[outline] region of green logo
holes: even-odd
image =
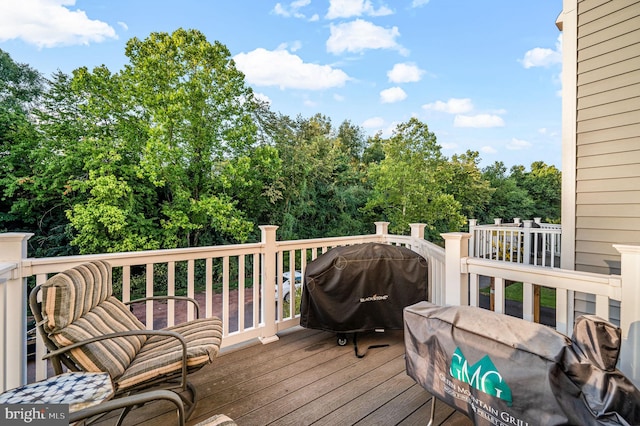
[[[512,403],[512,394],[510,389],[487,354],[475,364],[470,366],[460,348],[456,348],[451,361],[450,370],[450,375],[456,379],[470,385],[474,388],[483,392],[501,399],[507,402],[509,407]]]

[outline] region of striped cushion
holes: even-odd
[[[118,391],[149,381],[161,376],[174,374],[181,370],[182,354],[182,346],[178,340],[172,337],[154,336],[149,338],[139,353],[121,377],[114,377]],[[185,338],[187,345],[187,366],[191,372],[209,363],[216,357],[221,343],[222,331],[222,321],[216,317],[195,320],[163,329],[175,331]]]
[[[60,347],[95,337],[115,332],[133,330],[144,330],[143,324],[129,311],[128,307],[111,295],[109,298],[78,319],[68,326],[54,334],[50,334],[50,338]],[[144,335],[107,339],[88,344],[70,351],[72,359],[85,371],[94,372],[108,372],[112,378],[121,375],[129,365],[148,338]]]
[[[44,328],[47,333],[55,333],[63,329],[112,295],[111,268],[108,263],[101,261],[95,261],[81,265],[57,274],[46,281],[42,286],[43,296],[43,317],[45,321]]]

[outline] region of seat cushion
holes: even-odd
[[[145,382],[151,381],[159,377],[174,374],[181,371],[183,354],[182,346],[178,340],[172,337],[158,336],[151,336],[128,367],[122,376],[113,378],[119,392]],[[222,333],[222,321],[216,317],[195,320],[163,329],[177,332],[183,336],[187,345],[187,366],[189,371],[193,371],[211,362],[217,355],[221,343]]]
[[[50,338],[61,348],[93,337],[102,336],[110,333],[133,330],[144,330],[144,326],[129,310],[127,306],[113,296],[107,299],[80,318],[56,333],[50,334]],[[108,372],[112,378],[122,375],[147,340],[147,336],[141,335],[107,339],[85,345],[70,351],[70,356],[84,371],[93,372]]]

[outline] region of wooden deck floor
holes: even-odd
[[[193,425],[215,414],[222,413],[232,418],[241,426],[248,425],[427,425],[431,410],[431,396],[405,374],[404,347],[401,331],[359,335],[358,342],[361,354],[370,344],[390,344],[386,347],[369,349],[363,359],[356,358],[352,344],[338,347],[335,334],[313,330],[298,328],[281,335],[279,341],[266,345],[256,344],[223,352],[214,363],[193,374],[191,378],[198,391],[198,405],[187,424]],[[175,424],[175,414],[165,402],[157,402],[135,410],[127,416],[125,424],[154,425]],[[467,426],[473,424],[470,420],[441,402],[437,402],[435,424]]]

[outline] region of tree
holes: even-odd
[[[519,186],[516,178],[507,174],[507,170],[503,162],[495,162],[493,165],[485,167],[482,171],[483,177],[490,182],[491,186],[494,190],[489,203],[485,212],[480,212],[476,217],[480,223],[493,223],[493,218],[511,219],[516,218],[526,219],[531,218],[534,210],[534,203],[527,190]]]
[[[42,115],[42,128],[47,136],[49,152],[61,153],[48,161],[52,176],[66,176],[66,194],[72,198],[72,205],[67,209],[68,219],[75,232],[74,242],[83,253],[181,247],[246,240],[253,227],[238,206],[237,192],[229,191],[229,180],[223,174],[233,171],[237,183],[239,171],[249,176],[252,172],[241,165],[255,147],[256,127],[253,122],[256,105],[252,92],[244,83],[244,76],[235,67],[227,48],[219,43],[210,44],[199,31],[179,29],[172,34],[153,33],[145,40],[131,39],[127,44],[126,53],[131,62],[120,72],[113,74],[105,67],[75,69],[72,79],[58,77]]]
[[[37,152],[42,141],[33,120],[33,115],[45,89],[45,82],[40,73],[25,64],[15,63],[7,53],[0,49],[0,231],[18,231],[33,232],[36,236],[29,241],[31,250],[41,256],[49,256],[57,254],[70,254],[65,226],[59,224],[64,222],[64,211],[57,211],[49,201],[47,187],[39,184],[41,170]],[[50,249],[40,249],[45,246],[53,247]]]
[[[255,142],[256,130],[252,116],[255,106],[252,90],[244,84],[244,75],[236,69],[228,49],[219,42],[209,43],[200,31],[179,29],[170,35],[166,33],[153,33],[145,40],[131,39],[127,44],[126,53],[130,60],[123,73],[129,92],[144,115],[148,138],[142,152],[141,171],[161,192],[161,225],[164,231],[164,246],[199,246],[200,238],[207,234],[207,241],[221,243],[228,239],[241,241],[246,239],[252,227],[237,207],[238,200],[234,200],[224,192],[219,178],[220,162],[248,153]]]
[[[369,211],[379,211],[391,224],[390,228],[392,232],[401,233],[407,232],[410,223],[418,222],[427,224],[427,238],[439,241],[441,232],[458,231],[466,220],[461,212],[461,205],[452,194],[446,193],[446,187],[438,175],[439,171],[448,167],[433,133],[429,131],[428,126],[417,119],[413,118],[397,126],[391,138],[383,141],[385,157],[380,163],[371,165],[369,176],[372,182],[374,192],[366,206]]]
[[[85,67],[75,70],[72,77],[59,73],[55,75],[39,115],[40,127],[46,138],[40,150],[40,163],[45,173],[38,180],[49,188],[52,197],[64,206],[69,225],[74,229],[73,243],[81,253],[112,252],[161,248],[161,239],[157,229],[155,204],[157,199],[154,186],[138,175],[140,152],[146,140],[143,123],[138,115],[130,113],[136,109],[123,94],[125,90],[121,77],[102,66],[90,72]]]
[[[512,168],[512,174],[517,181],[519,186],[523,188],[528,192],[534,203],[535,207],[533,214],[536,217],[541,217],[544,221],[554,223],[559,223],[561,216],[561,184],[562,180],[561,173],[554,165],[548,165],[541,161],[532,162],[529,172],[525,172],[522,166]]]
[[[461,204],[461,213],[468,218],[476,218],[486,210],[495,189],[491,188],[491,184],[482,174],[478,166],[480,159],[478,151],[467,151],[466,153],[452,156],[451,160],[443,164],[437,174],[438,178],[442,181],[446,193],[451,194]]]
[[[368,194],[364,171],[351,149],[342,143],[346,135],[359,135],[361,131],[347,123],[343,123],[337,132],[333,129],[330,119],[320,114],[307,118],[299,116],[294,119],[282,115],[279,119],[278,130],[274,135],[275,146],[282,162],[282,199],[275,207],[271,222],[280,226],[279,233],[283,239],[310,238],[362,233],[369,228],[369,223],[365,223],[360,208],[365,204]]]

